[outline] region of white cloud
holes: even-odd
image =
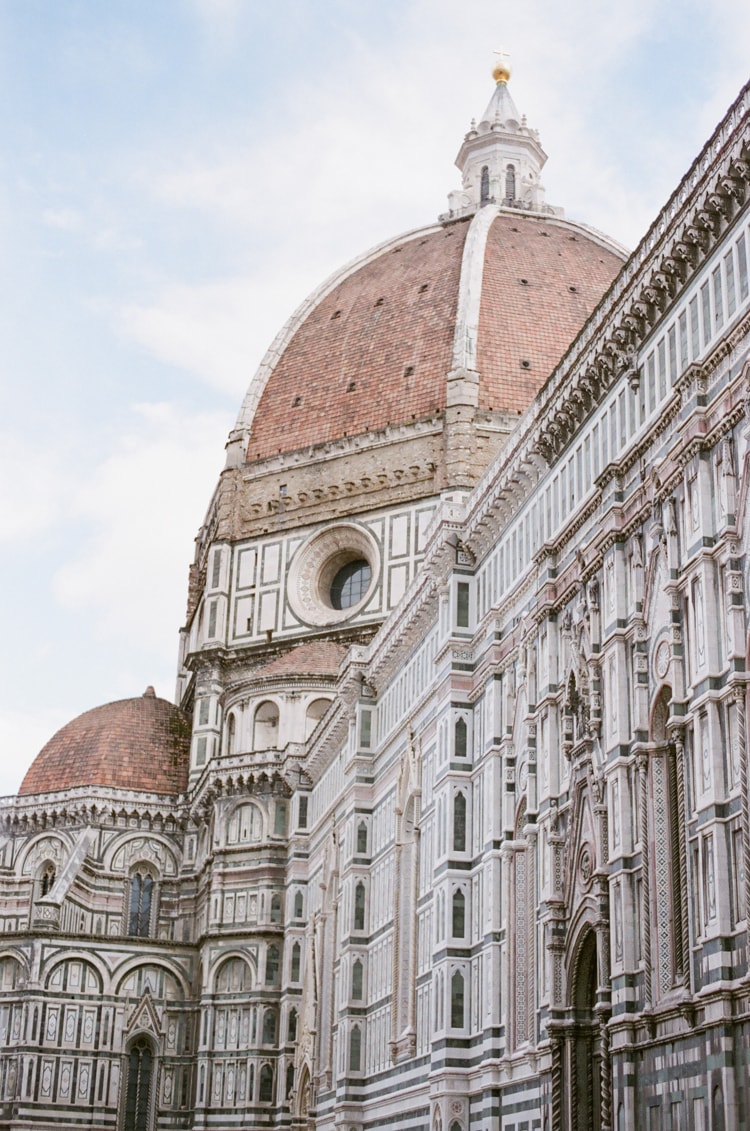
[[[176,631],[184,616],[188,566],[192,556],[192,542],[203,517],[221,466],[222,443],[232,421],[223,413],[188,414],[166,404],[136,405],[134,416],[111,455],[88,473],[70,501],[70,511],[89,527],[74,556],[57,571],[54,580],[55,595],[66,608],[86,612],[94,621],[94,633],[97,639],[116,642],[126,650],[135,647],[161,661],[167,648],[171,659],[176,653]]]
[[[37,753],[59,728],[69,720],[60,711],[51,711],[40,705],[30,712],[15,711],[8,709],[0,709],[0,748],[4,752],[0,762],[0,797],[16,794],[24,775]]]

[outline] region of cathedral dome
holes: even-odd
[[[277,336],[248,392],[237,426],[245,438],[248,462],[442,414],[447,406],[449,374],[464,369],[478,373],[478,411],[514,416],[525,410],[623,265],[623,250],[601,235],[560,217],[490,205],[468,216],[453,218],[392,240],[343,269],[309,298]]]
[[[39,753],[26,774],[19,791],[21,796],[56,792],[91,786],[164,794],[182,793],[187,784],[190,732],[190,721],[185,713],[171,702],[156,697],[150,686],[142,697],[116,701],[85,712],[59,730]]]

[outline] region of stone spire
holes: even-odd
[[[462,189],[449,193],[450,216],[467,215],[488,204],[562,216],[563,210],[546,205],[540,176],[547,157],[540,143],[537,131],[527,126],[525,117],[519,113],[508,87],[511,72],[502,53],[493,70],[496,87],[478,125],[474,120],[465,137],[455,162],[462,175]]]

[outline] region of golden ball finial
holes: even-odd
[[[498,57],[492,72],[494,80],[498,83],[507,83],[511,76],[511,69],[508,63],[508,53],[501,49],[495,52]]]

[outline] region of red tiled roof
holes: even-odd
[[[479,408],[514,413],[525,411],[619,271],[624,259],[581,231],[529,216],[500,214],[491,225],[486,245],[476,364],[480,374]]]
[[[258,677],[267,678],[295,675],[301,676],[312,675],[335,676],[338,672],[340,665],[347,650],[346,646],[330,641],[311,641],[297,646],[272,660],[257,672]]]
[[[19,793],[24,796],[68,790],[83,786],[98,786],[155,793],[176,794],[186,789],[189,767],[190,721],[181,709],[167,701],[156,697],[150,688],[143,697],[113,702],[86,712],[62,728],[41,750],[24,778]]]
[[[281,356],[260,399],[251,429],[246,458],[251,461],[286,451],[427,416],[445,406],[445,379],[451,361],[462,253],[469,223],[457,223],[388,249],[342,281],[302,322]]]
[[[263,390],[251,426],[247,452],[248,461],[429,416],[445,408],[446,382],[452,359],[462,257],[469,221],[426,232],[387,249],[354,271],[317,304],[292,335]],[[490,226],[486,247],[477,351],[480,408],[513,413],[526,409],[622,266],[622,258],[579,228],[520,213],[499,213]]]

